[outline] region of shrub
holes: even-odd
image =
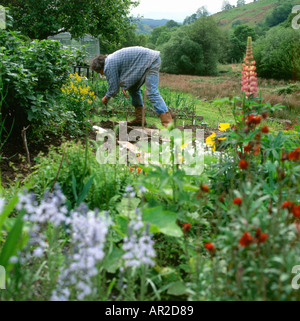
[[[14,130],[17,131],[29,122],[31,123],[31,131],[35,134],[41,133],[41,128],[45,130],[50,128],[60,115],[60,111],[55,100],[70,71],[70,66],[74,63],[78,53],[75,56],[70,50],[66,49],[57,41],[50,40],[34,41],[30,43],[24,42],[21,35],[16,32],[11,32],[4,30],[0,30],[0,71],[3,81],[3,89],[7,94],[2,107],[3,116],[9,118],[11,124],[15,118]]]
[[[255,58],[258,71],[258,76],[266,78],[283,79],[299,79],[300,75],[300,57],[298,53],[300,50],[300,36],[297,31],[289,28],[275,27],[266,33],[266,36],[257,40],[254,46],[254,58]]]
[[[182,32],[176,32],[171,38],[161,49],[162,55],[162,71],[164,72],[178,74],[192,74],[197,75],[201,74],[204,70],[203,65],[203,54],[201,46],[195,42],[190,39],[187,35]],[[172,52],[172,55],[169,53]]]

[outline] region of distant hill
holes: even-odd
[[[267,15],[271,14],[275,7],[281,4],[290,3],[294,5],[300,4],[300,0],[288,0],[284,1],[276,0],[260,0],[238,7],[227,10],[222,11],[213,15],[212,16],[222,30],[227,30],[231,28],[233,22],[240,20],[241,24],[246,24],[250,26],[254,26],[258,23],[263,22],[267,16]]]
[[[143,18],[138,21],[136,21],[137,25],[137,30],[135,31],[139,34],[145,34],[150,35],[152,30],[156,27],[164,25],[170,20],[168,19],[159,19],[161,20]]]

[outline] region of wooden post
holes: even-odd
[[[142,129],[144,129],[145,119],[145,113],[146,99],[147,91],[145,88],[144,95],[144,105],[142,109]]]
[[[30,157],[29,149],[28,148],[26,135],[26,131],[30,126],[30,125],[25,128],[24,126],[23,129],[21,133],[22,138],[24,146],[26,153],[26,158],[29,165],[30,166],[31,166]]]

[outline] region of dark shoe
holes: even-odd
[[[168,124],[172,122],[172,117],[170,112],[168,111],[160,115],[161,122],[164,127],[167,128]]]
[[[143,109],[145,108],[141,107],[136,107],[135,110],[135,117],[132,121],[128,121],[127,124],[127,125],[132,126],[142,126],[143,114]],[[146,122],[146,119],[144,119],[144,127],[147,123]]]

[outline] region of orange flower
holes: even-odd
[[[257,228],[255,235],[255,240],[258,244],[265,243],[266,239],[267,241],[268,235],[267,233],[261,233],[261,228]]]
[[[139,174],[140,174],[142,170],[143,169],[139,168],[137,169],[138,173]]]
[[[256,125],[260,124],[261,120],[262,120],[262,116],[259,115],[255,117],[253,121],[254,124]]]
[[[294,205],[291,210],[294,217],[296,218],[300,218],[300,205]]]
[[[186,232],[190,231],[191,227],[191,224],[189,223],[184,223],[182,226],[183,231]]]
[[[261,144],[256,144],[253,149],[253,153],[256,157],[260,152]]]
[[[238,197],[233,200],[233,204],[240,206],[241,206],[242,202],[242,199],[239,197]]]
[[[202,185],[201,186],[201,190],[205,193],[209,193],[209,186],[205,184],[204,184]]]
[[[299,161],[300,159],[300,147],[299,147],[297,148],[296,148],[288,154],[288,156],[289,160],[294,161]]]
[[[245,153],[249,153],[251,150],[251,146],[252,145],[248,144],[244,146],[244,151]]]
[[[257,241],[259,244],[264,243],[265,243],[266,239],[267,241],[268,235],[267,233],[261,233],[257,240]]]
[[[240,239],[239,242],[240,245],[245,247],[249,245],[253,242],[253,238],[248,232],[244,232],[244,233]]]
[[[131,173],[134,169],[134,167],[130,167],[130,171]]]
[[[261,132],[265,134],[269,133],[269,130],[268,125],[267,127],[266,125],[262,127]]]
[[[249,165],[247,161],[247,160],[242,159],[242,160],[239,161],[239,168],[245,170],[243,169],[247,169]]]
[[[204,245],[207,250],[212,253],[213,253],[217,250],[216,249],[213,243],[209,242],[207,243],[204,244]]]
[[[259,228],[261,227],[257,228],[255,235],[255,238],[259,238],[259,237],[261,234],[261,228]]]
[[[293,202],[289,201],[285,201],[284,203],[283,201],[281,208],[284,209],[288,209],[290,211],[294,204]]]
[[[224,203],[225,199],[225,195],[223,194],[219,197],[219,201],[222,203]]]
[[[257,133],[255,136],[256,140],[260,140],[261,138],[261,133]]]

